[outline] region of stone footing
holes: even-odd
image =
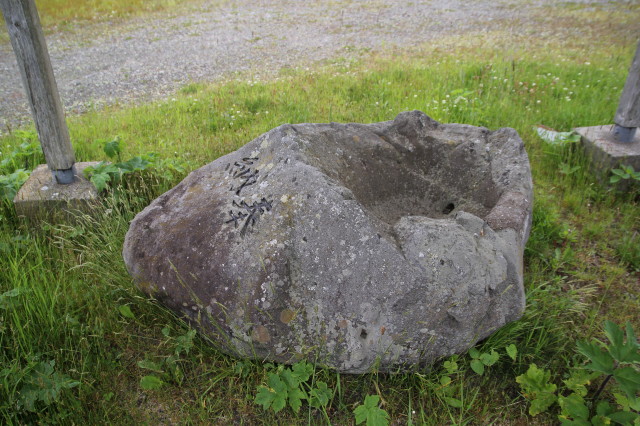
[[[97,162],[81,162],[75,164],[74,183],[63,185],[57,183],[47,165],[39,165],[31,174],[29,178],[21,188],[14,199],[14,203],[18,216],[22,216],[32,220],[59,221],[67,221],[78,213],[88,213],[99,204],[99,200],[97,191],[93,184],[83,176],[83,170],[88,166],[97,164]]]
[[[618,168],[622,165],[631,165],[636,171],[640,170],[640,132],[636,132],[634,139],[630,142],[625,143],[617,142],[614,138],[614,125],[604,125],[602,126],[597,126],[576,128],[575,131],[580,135],[585,151],[591,160],[592,170],[601,184],[608,185],[612,169]],[[628,191],[634,182],[622,180],[616,185],[616,189],[623,191]]]

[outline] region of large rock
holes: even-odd
[[[419,111],[398,114],[394,121],[371,124],[305,124],[280,126],[235,151],[191,173],[183,182],[153,202],[133,220],[123,248],[126,265],[140,289],[187,318],[224,351],[233,355],[291,363],[304,358],[349,373],[363,373],[376,365],[381,371],[433,362],[437,358],[465,350],[500,327],[520,317],[525,304],[522,280],[522,257],[531,222],[532,185],[527,154],[517,132],[507,128],[494,131],[466,125],[438,123]]]

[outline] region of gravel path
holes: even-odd
[[[236,71],[276,72],[286,66],[310,65],[329,58],[355,56],[364,51],[381,51],[395,47],[410,48],[441,37],[500,28],[515,32],[521,31],[518,24],[532,14],[540,14],[543,9],[555,3],[551,0],[526,1],[510,0],[415,0],[411,1],[383,0],[364,1],[360,0],[235,0],[212,5],[205,3],[187,8],[172,17],[155,15],[118,24],[103,23],[83,26],[73,31],[62,31],[47,35],[49,50],[62,101],[68,113],[82,112],[88,108],[116,102],[142,101],[166,96],[184,84],[195,81],[212,81],[227,77]],[[14,55],[9,42],[0,43],[0,133],[31,120]],[[602,3],[602,0],[582,0],[582,3]]]

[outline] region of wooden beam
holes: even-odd
[[[16,57],[42,148],[49,168],[59,183],[67,184],[73,182],[73,166],[75,162],[75,158],[56,84],[48,52],[34,0],[0,0],[0,8],[4,16],[10,38]]]
[[[640,43],[639,41],[628,75],[619,103],[614,119],[615,124],[614,137],[621,142],[631,142],[635,133],[637,128],[640,127]]]

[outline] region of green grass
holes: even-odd
[[[200,7],[210,8],[225,4],[226,0],[207,1],[206,3],[202,0],[35,0],[36,6],[42,27],[46,36],[57,31],[69,32],[73,33],[93,24],[100,24],[100,28],[95,31],[95,36],[104,36],[110,32],[118,32],[133,18],[145,16],[154,16],[159,17],[179,14],[195,10]],[[9,38],[5,28],[3,16],[0,11],[0,43],[9,43]]]
[[[393,119],[400,111],[418,109],[443,122],[458,122],[489,127],[514,127],[522,137],[530,157],[535,187],[533,227],[525,255],[527,308],[522,319],[502,329],[478,346],[485,352],[495,347],[503,356],[480,377],[470,369],[468,355],[459,357],[460,370],[452,376],[451,390],[464,404],[458,409],[447,404],[437,386],[445,370],[441,364],[418,373],[343,375],[319,368],[314,375],[335,391],[326,412],[333,424],[353,424],[353,410],[367,395],[380,394],[384,409],[400,424],[486,423],[555,423],[555,415],[532,417],[514,379],[533,362],[561,376],[576,359],[575,340],[600,335],[603,319],[640,326],[638,291],[640,209],[637,192],[624,194],[597,185],[578,146],[548,147],[536,135],[532,128],[539,123],[560,130],[611,122],[634,48],[632,40],[613,42],[604,35],[596,43],[571,39],[551,45],[535,42],[505,48],[505,39],[497,34],[489,43],[466,38],[412,52],[369,57],[357,62],[338,60],[307,70],[284,70],[274,78],[258,80],[249,74],[215,85],[191,84],[163,102],[136,106],[118,106],[68,118],[69,126],[78,161],[106,160],[101,145],[118,135],[125,144],[124,158],[153,151],[163,158],[177,158],[193,169],[232,151],[266,131],[283,123],[312,122],[373,122]],[[16,218],[10,205],[4,206],[0,223],[0,393],[0,416],[8,423],[178,423],[313,424],[325,422],[322,413],[304,406],[298,415],[286,409],[277,414],[266,412],[253,402],[259,385],[266,383],[266,369],[259,361],[247,362],[224,356],[197,337],[188,353],[180,353],[161,390],[143,390],[139,380],[150,372],[137,364],[145,360],[167,364],[189,327],[135,289],[124,267],[120,251],[129,222],[148,202],[178,181],[168,183],[149,175],[131,185],[125,197],[108,196],[103,214],[70,226],[45,224],[33,227]],[[36,363],[55,360],[53,381],[74,380],[80,385],[60,391],[56,402],[38,402],[34,413],[19,405],[23,387]],[[4,155],[20,144],[24,135],[14,134],[0,139],[0,150]],[[514,363],[503,352],[510,343],[519,349]],[[561,174],[562,164],[580,168],[570,175]]]
[[[74,25],[80,23],[113,20],[132,17],[159,11],[172,11],[185,3],[194,3],[194,0],[78,0],[35,0],[43,26],[48,27],[54,26],[63,28],[67,25]]]

